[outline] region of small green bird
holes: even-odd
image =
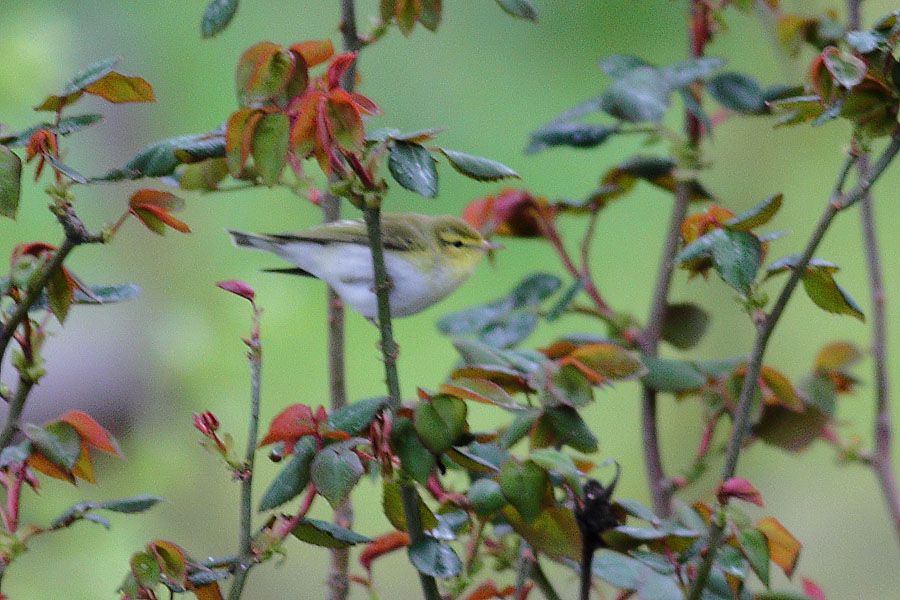
[[[446,297],[468,279],[484,255],[500,246],[484,239],[480,233],[460,218],[452,216],[432,216],[408,213],[386,213],[381,218],[386,270],[392,283],[389,299],[392,317],[412,316]],[[236,247],[250,247],[275,253],[300,268],[291,272],[316,277],[328,283],[344,301],[370,320],[377,319],[377,303],[374,287],[372,257],[365,223],[361,220],[345,220],[318,225],[297,233],[262,235],[229,230]]]

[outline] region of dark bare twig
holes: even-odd
[[[748,364],[735,413],[731,436],[727,447],[725,464],[721,476],[722,482],[734,476],[743,443],[748,430],[753,396],[758,384],[758,379],[769,340],[788,302],[806,270],[813,255],[837,214],[863,197],[900,151],[900,127],[894,133],[889,144],[869,174],[861,179],[851,192],[843,194],[843,186],[857,158],[853,155],[849,156],[840,173],[828,203],[801,256],[792,268],[792,272],[769,314],[758,320],[757,333]],[[710,527],[707,551],[687,600],[699,600],[709,577],[725,527],[723,511],[719,511],[719,516],[713,519]]]

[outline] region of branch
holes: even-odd
[[[686,215],[691,196],[687,183],[678,183],[676,190],[674,204],[670,218],[658,271],[647,324],[639,341],[640,350],[647,356],[656,356],[666,311],[680,234],[680,226]],[[646,385],[642,385],[641,426],[643,441],[644,459],[654,510],[659,516],[666,517],[671,514],[671,502],[673,487],[667,478],[662,463],[657,424],[657,391]],[[702,57],[710,37],[708,22],[708,5],[702,0],[691,0],[690,52],[692,57]],[[690,148],[699,147],[702,131],[701,123],[691,112],[685,110],[685,130]]]
[[[396,363],[398,352],[398,347],[393,336],[389,299],[390,290],[392,286],[385,265],[379,206],[366,206],[364,213],[372,256],[374,279],[374,289],[377,299],[377,308],[378,324],[381,336],[381,347],[390,407],[395,411],[401,407],[402,400]],[[401,491],[404,511],[412,546],[424,540],[425,536],[420,517],[418,492],[410,483],[401,481]],[[434,577],[418,572],[425,600],[441,600]]]
[[[799,283],[820,243],[836,215],[843,209],[853,204],[864,196],[900,151],[900,127],[894,133],[888,146],[871,172],[860,180],[856,187],[849,194],[843,195],[842,191],[848,175],[857,157],[850,155],[840,173],[828,203],[798,262],[793,266],[791,274],[770,313],[758,322],[758,329],[742,386],[732,428],[732,434],[727,448],[725,464],[721,476],[722,482],[734,476],[741,449],[748,430],[753,397],[757,387],[759,375],[769,340],[791,296]],[[687,600],[699,600],[710,574],[724,530],[724,511],[719,510],[720,517],[711,522],[707,551]]]
[[[0,449],[4,449],[10,445],[12,439],[19,427],[20,419],[28,396],[35,383],[32,379],[20,376],[18,386],[15,394],[9,404],[9,408],[6,421],[3,429],[0,433]]]
[[[252,485],[255,457],[258,441],[258,427],[259,421],[262,351],[260,341],[260,309],[253,303],[253,328],[249,344],[248,358],[251,368],[251,390],[250,419],[243,470],[241,474],[240,527],[239,549],[240,563],[236,568],[234,580],[228,596],[229,600],[238,600],[241,596],[251,569],[254,563],[252,549]]]
[[[345,354],[345,315],[342,300],[329,285],[327,294],[328,363],[330,399],[330,407],[332,412],[347,405]],[[331,549],[331,572],[329,578],[329,600],[346,600],[350,590],[349,573],[349,549]],[[340,23],[339,28],[342,34],[344,51],[357,52],[361,46],[356,25],[355,0],[340,0]],[[327,192],[322,199],[324,222],[333,222],[341,219],[341,209],[340,198]],[[334,520],[340,527],[351,528],[353,520],[353,509],[349,496],[334,509]],[[355,86],[356,62],[344,75],[342,86],[348,91],[352,91]]]

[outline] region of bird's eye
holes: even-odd
[[[461,240],[457,240],[453,242],[452,241],[452,245],[457,248],[461,248],[465,245],[464,244]]]

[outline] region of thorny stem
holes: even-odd
[[[656,356],[666,311],[674,267],[674,259],[677,251],[681,224],[685,217],[690,199],[689,185],[680,181],[676,189],[674,205],[671,214],[661,257],[648,320],[640,339],[640,348],[645,355]],[[641,423],[645,468],[649,482],[649,486],[655,512],[665,518],[671,514],[671,501],[674,488],[666,476],[662,462],[657,423],[657,391],[645,384],[642,387]],[[691,56],[697,58],[703,56],[706,44],[710,40],[708,5],[702,0],[692,0],[691,6],[690,49]],[[690,148],[696,148],[700,142],[702,130],[699,120],[689,111],[685,112],[685,128]]]
[[[900,127],[894,133],[889,144],[872,170],[859,181],[852,191],[845,195],[842,191],[849,173],[857,158],[852,154],[848,157],[840,173],[828,203],[801,256],[793,266],[788,280],[779,295],[770,313],[759,320],[757,333],[744,378],[732,426],[732,433],[727,447],[725,463],[721,476],[721,482],[734,476],[743,442],[748,431],[753,396],[758,384],[758,380],[768,342],[791,296],[799,283],[820,243],[836,215],[862,198],[900,151]],[[688,600],[699,600],[709,577],[725,527],[724,512],[719,510],[720,517],[711,522],[706,556],[700,566],[696,578],[688,596]]]
[[[260,310],[253,304],[253,328],[249,344],[248,357],[251,369],[251,390],[250,419],[246,451],[241,479],[239,555],[242,560],[236,569],[233,583],[228,596],[229,600],[238,600],[241,596],[253,564],[252,541],[252,485],[255,456],[258,440],[262,354],[260,339]]]
[[[900,541],[900,500],[892,460],[892,430],[889,376],[887,366],[887,326],[886,303],[880,245],[877,237],[873,204],[871,194],[865,193],[860,200],[860,213],[873,316],[871,350],[874,366],[876,396],[874,430],[874,450],[870,464],[878,480],[893,522],[895,533]],[[848,0],[848,29],[855,30],[861,29],[861,0]],[[869,167],[868,155],[862,153],[856,163],[861,178],[865,178]]]
[[[363,210],[372,254],[374,285],[377,301],[377,315],[381,338],[381,347],[390,407],[396,411],[401,407],[402,400],[397,369],[398,348],[393,336],[389,296],[391,285],[385,265],[381,225],[380,207],[370,205]],[[401,492],[404,512],[412,545],[422,542],[425,538],[419,511],[419,496],[415,488],[407,482],[401,482]],[[425,600],[440,600],[440,595],[434,578],[419,571],[419,577]]]
[[[338,410],[347,404],[345,355],[345,315],[342,300],[330,286],[327,291],[328,355],[330,406],[332,412]],[[349,573],[349,549],[332,549],[331,554],[331,570],[329,578],[329,600],[346,600],[350,590]],[[355,0],[340,0],[340,23],[339,28],[342,34],[344,51],[357,52],[362,47],[357,30],[355,10]],[[331,222],[339,220],[341,216],[340,198],[330,193],[325,193],[322,203],[324,222]],[[352,527],[353,513],[351,501],[348,497],[336,507],[334,513],[334,520],[337,525],[347,528]],[[356,67],[355,62],[343,77],[342,86],[348,91],[352,91],[355,85]]]

